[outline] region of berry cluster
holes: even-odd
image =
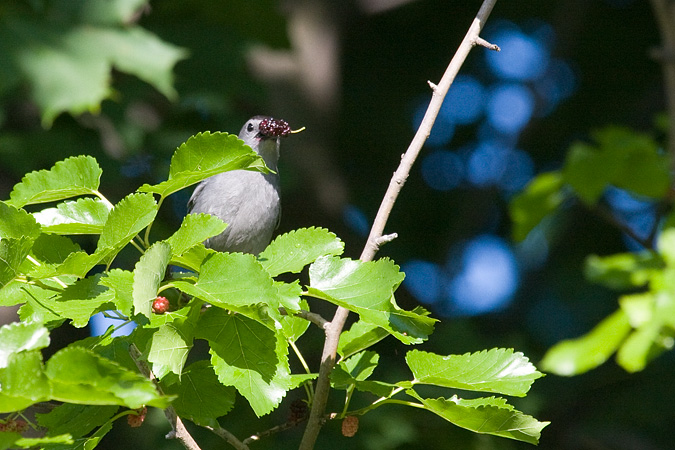
[[[291,133],[291,129],[288,123],[283,120],[271,118],[264,118],[260,123],[259,127],[260,131],[263,135],[272,137],[287,136]]]
[[[27,430],[29,427],[28,423],[24,420],[20,419],[9,419],[3,422],[0,422],[0,432],[12,432],[21,433]]]
[[[288,422],[295,424],[303,421],[307,417],[308,411],[308,406],[306,402],[302,400],[296,399],[291,403],[290,407],[290,411],[289,415]]]
[[[153,313],[158,314],[163,314],[168,311],[169,311],[170,305],[170,304],[167,298],[160,296],[159,296],[153,301],[152,308]]]
[[[347,416],[343,418],[341,430],[344,437],[353,437],[358,430],[359,424],[359,418],[356,416]]]
[[[143,407],[136,410],[134,414],[127,415],[127,419],[129,426],[134,427],[140,427],[143,423],[147,413],[147,407]]]

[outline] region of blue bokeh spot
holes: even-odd
[[[458,186],[462,181],[464,169],[462,160],[456,153],[446,150],[434,150],[423,159],[421,165],[422,177],[429,187],[441,191],[448,191]]]
[[[534,110],[535,100],[533,95],[529,88],[520,84],[509,84],[500,84],[493,90],[487,105],[487,114],[489,122],[495,129],[504,134],[514,134],[520,132],[527,124],[531,118]]]

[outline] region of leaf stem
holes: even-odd
[[[114,205],[101,193],[97,190],[93,190],[92,193],[93,194],[99,198],[106,206],[110,210],[114,209]]]

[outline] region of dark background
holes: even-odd
[[[395,2],[359,1],[167,1],[155,2],[138,23],[170,43],[189,49],[190,56],[175,67],[178,101],[171,103],[149,85],[121,72],[113,72],[114,100],[104,101],[100,116],[61,116],[46,130],[25,89],[6,92],[0,98],[0,198],[5,199],[25,172],[47,168],[69,155],[93,154],[104,169],[101,191],[114,203],[145,182],[154,183],[165,179],[172,151],[191,135],[204,130],[237,132],[248,116],[266,114],[287,120],[293,128],[308,127],[282,143],[283,214],[279,232],[310,226],[328,227],[346,242],[346,255],[357,258],[390,178],[413,135],[415,109],[431,97],[427,80],[438,82],[481,2],[425,0]],[[469,165],[453,188],[434,189],[422,175],[423,159],[434,151],[453,152],[466,164],[476,143],[491,136],[505,146],[526,153],[530,175],[560,167],[569,144],[610,123],[647,131],[654,130],[655,115],[665,109],[660,65],[649,57],[649,50],[659,45],[659,33],[648,1],[564,0],[498,2],[489,20],[485,35],[509,28],[527,36],[544,36],[545,54],[565,64],[570,88],[554,103],[538,95],[533,115],[516,132],[506,135],[494,132],[486,115],[456,129],[450,142],[425,148],[396,205],[386,231],[400,235],[378,253],[410,269],[409,280],[415,280],[414,262],[433,267],[445,278],[438,282],[444,288],[464,269],[457,262],[477,238],[489,236],[517,271],[499,303],[473,312],[453,306],[451,295],[425,305],[442,321],[422,349],[445,354],[507,346],[524,353],[536,364],[554,342],[584,333],[615,308],[617,294],[584,282],[582,268],[586,254],[607,254],[634,248],[619,231],[582,208],[570,205],[541,241],[535,241],[527,251],[511,240],[507,203],[516,190],[495,182],[472,183]],[[540,449],[675,449],[672,374],[675,361],[668,352],[637,374],[628,375],[612,361],[589,373],[569,379],[551,375],[537,381],[526,399],[509,399],[519,410],[553,423],[543,431]],[[526,444],[472,434],[427,413],[398,405],[379,409],[361,419],[361,431],[351,441],[339,436],[339,424],[327,424],[316,448],[413,449],[491,449],[528,448]],[[99,448],[137,445],[146,448],[181,448],[162,439],[168,428],[160,414],[150,414],[148,421],[158,426],[131,430],[119,425]],[[391,339],[377,345],[383,359],[376,375],[391,382],[408,376],[402,359],[407,348]],[[283,422],[287,404],[259,423],[250,411],[223,418],[223,425],[240,436]],[[488,65],[485,48],[475,48],[460,73],[481,82],[489,96],[500,77]],[[179,226],[189,191],[171,197],[153,231],[158,239],[167,236]],[[300,431],[290,431],[253,448],[296,448]],[[317,332],[299,341],[315,364],[322,342]],[[398,292],[398,303],[410,309],[421,302],[410,284]],[[214,436],[195,430],[203,449],[222,446]],[[507,282],[488,273],[481,280],[499,288]],[[537,92],[535,80],[505,80]],[[103,118],[114,126],[109,134],[100,131]],[[392,8],[375,11],[376,5],[389,3]],[[342,408],[336,394],[330,408]],[[537,264],[525,264],[536,253]],[[315,306],[329,316],[331,309]]]

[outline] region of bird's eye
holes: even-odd
[[[249,132],[253,132],[254,128],[254,125],[252,123],[248,123],[247,127],[247,131]]]

